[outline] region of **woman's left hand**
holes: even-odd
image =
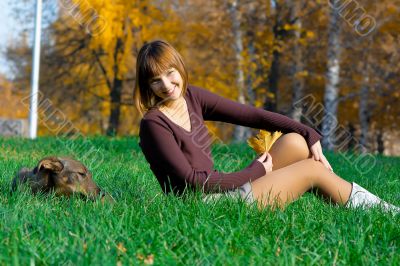
[[[317,141],[310,149],[311,152],[313,156],[312,157],[314,160],[319,161],[328,169],[332,172],[333,172],[333,169],[324,155],[322,151],[322,149],[320,141]]]

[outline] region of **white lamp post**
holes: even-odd
[[[38,115],[38,103],[39,81],[40,54],[41,34],[41,30],[42,8],[42,0],[36,0],[36,4],[35,27],[34,45],[33,54],[32,69],[31,86],[31,95],[29,123],[29,135],[31,139],[35,139],[37,135]]]

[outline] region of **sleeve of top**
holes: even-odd
[[[286,116],[249,105],[242,104],[220,96],[201,88],[195,88],[194,90],[199,101],[202,107],[203,116],[204,120],[218,121],[231,123],[243,126],[271,131],[281,131],[285,133],[295,132],[303,136],[307,143],[308,147],[310,147],[322,137],[317,131]]]
[[[210,170],[193,168],[181,150],[174,137],[173,133],[166,127],[154,120],[142,120],[140,130],[140,145],[147,161],[149,162],[151,169],[159,181],[178,178],[181,183],[183,181],[193,187],[201,187],[205,192],[218,191],[224,191],[236,188],[249,181],[254,180],[266,174],[263,164],[255,160],[247,167],[241,171],[229,173],[224,173],[211,169]],[[160,184],[164,188],[165,184]]]

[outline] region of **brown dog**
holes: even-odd
[[[99,197],[103,200],[114,201],[110,195],[103,193],[93,180],[90,171],[80,162],[74,159],[59,157],[47,157],[42,159],[34,169],[22,168],[14,178],[12,184],[12,189],[14,192],[19,184],[27,184],[31,189],[33,193],[43,192],[45,193],[53,191],[59,196],[69,196],[73,194],[78,194],[93,199]]]

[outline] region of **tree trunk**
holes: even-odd
[[[250,26],[247,32],[247,47],[249,55],[250,61],[251,63],[256,65],[256,49],[254,43],[255,45],[255,32],[252,26],[251,25],[255,25],[257,23],[253,20],[256,18],[256,4],[254,3],[250,8],[250,19],[251,19],[254,18],[250,21]],[[254,81],[253,77],[255,73],[248,73],[247,77],[246,78],[246,82],[248,101],[249,104],[254,106],[256,101],[256,95],[254,85]],[[245,132],[245,139],[248,139],[252,134],[252,130],[248,128],[247,128]],[[252,71],[257,72],[257,68],[256,69],[252,69],[249,71]]]
[[[270,70],[268,80],[268,94],[263,108],[269,111],[276,112],[277,110],[277,99],[279,76],[280,56],[280,52],[274,50],[273,55],[273,59]]]
[[[245,87],[244,72],[242,68],[243,59],[242,55],[243,51],[243,42],[241,26],[241,15],[238,9],[240,0],[233,0],[230,5],[229,10],[232,22],[232,27],[234,38],[234,42],[235,56],[237,64],[236,77],[236,84],[238,91],[238,101],[243,104],[247,103],[245,100],[244,89]],[[244,141],[245,137],[247,136],[246,131],[249,131],[249,129],[245,127],[236,125],[234,129],[232,142],[239,142]]]
[[[119,38],[117,41],[113,57],[114,57],[113,75],[114,77],[112,85],[110,89],[110,97],[111,101],[110,112],[109,122],[106,134],[109,136],[116,136],[118,133],[119,122],[121,105],[121,100],[123,85],[123,80],[118,77],[119,72],[118,57],[119,53],[123,48],[123,41]]]
[[[378,154],[384,154],[385,149],[384,145],[384,141],[383,136],[384,138],[383,131],[382,129],[379,129],[377,135],[376,139],[377,143],[377,150]]]
[[[361,148],[360,152],[364,153],[368,151],[370,148],[370,146],[368,142],[370,118],[371,118],[370,110],[368,102],[369,96],[370,85],[369,84],[370,80],[369,78],[369,74],[367,70],[368,66],[365,66],[364,74],[363,83],[360,90],[359,111],[359,117],[361,129],[360,144]],[[368,62],[365,63],[368,64]]]
[[[356,129],[352,123],[350,122],[348,122],[348,124],[347,129],[350,135],[350,140],[347,144],[347,150],[351,152],[353,152],[355,147],[357,143],[356,144],[355,137]]]
[[[247,91],[248,98],[249,104],[254,105],[256,98],[256,96],[253,85],[253,78],[251,74],[251,72],[247,77],[246,81]],[[253,33],[249,33],[252,35],[250,37],[249,35],[248,45],[248,49],[251,62],[254,63],[255,61],[255,53],[254,41],[253,37],[254,37]]]
[[[120,115],[121,103],[121,97],[122,93],[123,81],[119,79],[116,78],[114,81],[114,85],[110,92],[111,103],[110,110],[109,122],[108,127],[106,132],[107,136],[113,136],[117,135],[118,131]]]
[[[340,17],[338,13],[335,9],[331,8],[330,11],[330,15],[328,49],[328,57],[325,92],[324,97],[324,103],[325,111],[322,123],[322,133],[323,135],[322,144],[325,149],[332,150],[334,149],[335,141],[335,129],[337,125],[337,113],[339,84],[340,78],[340,54],[341,50],[340,43]]]
[[[304,60],[302,50],[300,46],[300,35],[302,27],[302,22],[299,15],[300,8],[303,4],[303,0],[299,0],[293,2],[291,18],[292,21],[297,18],[295,25],[296,25],[296,29],[294,33],[295,41],[293,49],[293,58],[294,56],[292,71],[293,82],[292,85],[292,103],[296,103],[303,97],[304,91],[304,79],[299,73],[303,72],[304,68]],[[302,115],[302,105],[296,105],[292,104],[291,118],[299,122],[301,121]]]
[[[264,109],[274,112],[278,111],[277,110],[278,90],[280,59],[281,55],[279,49],[273,48],[273,56],[268,78],[268,93],[264,105]],[[282,45],[282,42],[285,32],[282,28],[283,24],[279,15],[281,9],[279,3],[276,1],[271,1],[272,7],[275,11],[275,19],[274,23],[273,28],[274,39],[275,45],[279,46]]]
[[[359,119],[361,128],[360,145],[361,149],[360,152],[365,153],[369,151],[371,147],[370,147],[368,139],[369,135],[369,128],[371,116],[371,108],[369,104],[370,88],[370,69],[369,64],[370,60],[369,59],[371,39],[369,37],[368,41],[367,46],[363,51],[364,57],[363,55],[364,60],[363,61],[364,63],[362,71],[363,81],[361,86],[359,96],[360,94],[359,101]]]

